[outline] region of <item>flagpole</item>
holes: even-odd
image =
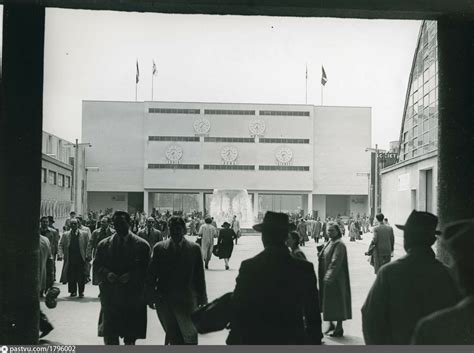
[[[153,90],[154,80],[154,76],[152,72],[152,79],[151,94],[151,101],[153,101]]]
[[[135,101],[137,101],[137,91],[138,83],[136,83],[135,97]]]
[[[321,85],[321,106],[323,106],[323,95],[324,85]]]
[[[307,63],[306,66],[306,77],[305,82],[306,80],[305,84],[306,82],[305,97],[305,104],[307,104],[307,86],[308,76],[307,67]]]

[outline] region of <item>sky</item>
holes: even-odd
[[[251,16],[182,15],[51,9],[46,10],[44,90],[44,130],[71,141],[81,137],[82,100],[135,101],[135,77],[137,59],[139,64],[140,80],[138,87],[138,101],[151,101],[152,59],[156,64],[158,73],[154,80],[154,101],[168,101],[305,104],[305,71],[308,66],[308,104],[321,105],[321,66],[324,65],[328,80],[324,90],[324,105],[339,106],[372,106],[372,143],[388,149],[388,143],[399,138],[400,128],[407,86],[421,21],[354,20],[321,18],[292,18]]]

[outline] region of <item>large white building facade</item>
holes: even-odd
[[[438,155],[437,151],[438,143],[438,87],[437,42],[437,26],[436,21],[424,21],[421,27],[409,81],[402,124],[400,134],[400,147],[398,163],[382,170],[382,212],[390,219],[391,223],[403,224],[410,213],[414,209],[437,213],[437,187]]]
[[[91,143],[92,147],[86,150],[86,165],[97,167],[97,172],[88,174],[88,210],[124,209],[130,212],[145,210],[148,214],[154,209],[161,211],[181,211],[185,214],[195,211],[209,213],[214,189],[234,190],[246,189],[251,199],[252,212],[256,220],[269,210],[326,217],[366,215],[368,211],[368,179],[356,174],[370,170],[370,155],[364,151],[371,143],[371,107],[334,107],[303,105],[199,103],[181,102],[129,102],[83,101],[83,140]]]

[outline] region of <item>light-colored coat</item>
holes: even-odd
[[[319,265],[320,301],[324,321],[341,321],[351,319],[352,316],[351,292],[346,245],[340,238],[326,243],[319,255]]]
[[[68,282],[67,276],[69,263],[69,247],[71,238],[71,234],[72,230],[64,233],[60,240],[58,252],[58,256],[63,258],[64,263],[61,275],[60,282],[64,284]],[[79,246],[82,259],[87,263],[87,250],[88,246],[89,238],[87,233],[78,229],[79,235]]]
[[[47,273],[48,267],[47,265],[48,261],[52,261],[52,255],[50,243],[49,239],[47,237],[40,235],[39,243],[40,259],[39,267],[40,285],[40,291],[44,291],[48,289],[49,285],[51,285],[51,278],[47,277],[52,277],[52,273],[50,274]]]
[[[202,236],[201,247],[202,257],[205,262],[207,262],[211,259],[213,248],[214,242],[214,238],[217,237],[217,230],[213,225],[209,224],[205,224],[201,226],[199,231],[199,235]]]

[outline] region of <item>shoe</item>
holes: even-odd
[[[77,295],[77,293],[73,292],[75,293],[71,293],[70,296],[71,297],[76,297]]]
[[[41,333],[39,337],[42,338],[46,336],[48,334],[54,329],[52,325],[50,323]]]
[[[328,333],[335,330],[335,325],[332,323],[331,322],[328,328],[324,333],[325,334],[330,334]]]
[[[228,270],[229,270],[229,266],[225,266],[225,269]]]
[[[344,332],[343,329],[339,329],[341,330],[336,330],[328,336],[333,337],[343,337]]]
[[[84,298],[84,293],[79,293],[79,298]]]
[[[205,266],[206,271],[207,270],[209,269],[209,268],[207,264]]]

